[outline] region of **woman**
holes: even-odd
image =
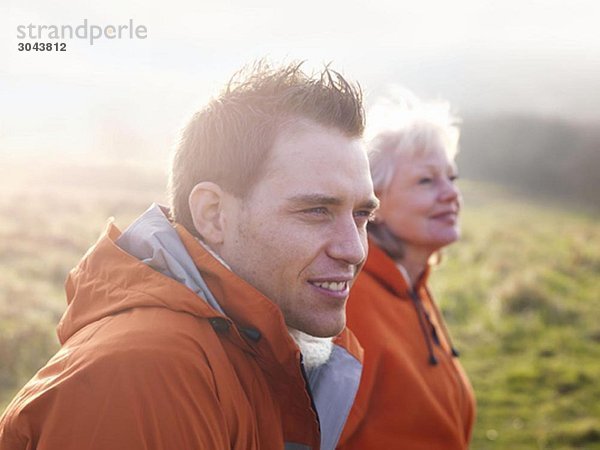
[[[475,403],[471,386],[459,362],[444,322],[427,286],[431,261],[441,249],[459,239],[458,215],[461,203],[460,191],[456,185],[457,170],[453,161],[457,148],[459,130],[446,105],[437,104],[424,105],[413,100],[412,104],[396,105],[379,105],[368,118],[376,123],[378,114],[394,125],[380,131],[371,142],[369,150],[374,187],[382,204],[369,228],[370,246],[368,261],[352,290],[348,304],[348,325],[358,337],[365,350],[364,370],[356,401],[351,412],[339,446],[340,450],[369,449],[451,450],[468,449],[474,419]]]

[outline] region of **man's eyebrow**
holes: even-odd
[[[380,201],[375,197],[373,197],[362,203],[360,207],[362,208],[369,209],[374,211],[379,208],[380,204]]]
[[[341,199],[337,197],[334,197],[322,194],[314,193],[316,194],[302,194],[293,196],[288,198],[287,201],[290,203],[300,205],[316,205],[314,204],[339,206],[343,203]]]
[[[297,195],[287,198],[288,202],[294,205],[314,205],[337,206],[342,205],[343,201],[339,198],[321,194],[300,194],[302,195]],[[358,207],[372,210],[376,210],[379,206],[380,202],[376,197],[372,197],[360,204]]]

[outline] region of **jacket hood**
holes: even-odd
[[[105,232],[67,277],[66,286],[68,307],[58,326],[59,340],[63,343],[81,328],[104,317],[138,307],[158,307],[191,314],[200,318],[225,320],[229,326],[234,322],[238,329],[246,331],[248,336],[266,341],[270,344],[267,353],[274,353],[271,357],[295,360],[298,349],[289,335],[279,308],[253,287],[237,276],[222,264],[182,226],[170,222],[164,210],[154,203],[147,211],[122,233],[110,221]]]
[[[215,316],[215,311],[207,301],[201,301],[198,297],[204,286],[195,276],[189,263],[191,259],[179,239],[179,246],[175,244],[173,252],[166,252],[162,244],[173,244],[177,234],[160,208],[155,204],[122,234],[110,220],[106,229],[94,246],[90,248],[79,263],[70,273],[65,284],[68,306],[57,328],[59,339],[62,344],[81,328],[104,317],[137,307],[161,307],[202,317]],[[147,240],[141,237],[147,232]],[[127,249],[138,255],[128,253]]]
[[[178,235],[168,219],[168,211],[155,204],[153,204],[141,217],[128,227],[115,243],[122,249],[153,269],[184,285],[193,291],[217,311],[224,314],[223,310],[212,294]]]

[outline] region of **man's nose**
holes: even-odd
[[[331,232],[330,242],[328,246],[328,255],[334,259],[343,261],[348,264],[353,265],[359,265],[364,261],[367,255],[366,238],[366,230],[360,229],[351,215],[350,219],[347,218],[338,220],[336,225]]]

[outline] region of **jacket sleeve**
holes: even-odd
[[[166,344],[160,336],[148,336],[145,343],[135,340],[124,342],[120,347],[98,348],[91,358],[89,350],[84,354],[76,349],[63,348],[21,392],[9,406],[0,422],[0,450],[175,450],[225,450],[232,447],[214,383],[213,375],[205,355],[196,347],[180,338]]]

